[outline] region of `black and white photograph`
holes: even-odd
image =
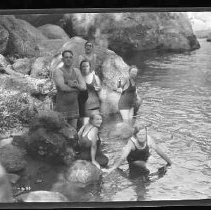
[[[182,201],[207,200],[211,199],[211,28],[211,10],[204,11],[139,10],[106,11],[90,10],[79,11],[69,10],[49,10],[42,12],[16,12],[0,13],[0,203],[41,203],[45,202],[76,203],[135,202],[170,201]]]

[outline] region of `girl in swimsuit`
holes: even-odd
[[[79,152],[78,159],[80,159],[90,161],[97,167],[99,168],[101,167],[105,167],[108,163],[108,159],[102,152],[100,146],[101,142],[99,136],[99,129],[102,123],[102,119],[101,115],[91,115],[90,119],[88,124],[84,125],[79,131],[78,133],[79,139]]]
[[[105,169],[104,172],[110,173],[111,172],[120,166],[122,162],[126,159],[127,159],[129,166],[130,171],[134,169],[149,174],[149,171],[146,166],[146,163],[150,155],[150,149],[153,149],[161,158],[167,162],[166,166],[170,166],[172,163],[171,161],[164,153],[155,142],[152,137],[147,134],[147,130],[142,128],[135,127],[134,130],[132,137],[130,137],[126,145],[123,149],[121,155],[121,156],[118,161],[114,164],[114,166],[109,169]]]
[[[135,66],[131,66],[129,70],[129,79],[123,82],[125,84],[121,84],[121,80],[120,80],[116,90],[119,93],[121,93],[121,96],[118,105],[120,113],[122,117],[123,121],[130,123],[131,125],[133,124],[132,120],[133,120],[134,113],[134,109],[137,98],[136,87],[136,78],[138,71],[137,67]]]
[[[92,73],[91,70],[91,65],[89,61],[87,60],[83,60],[80,65],[80,69],[83,77],[86,83],[87,91],[87,99],[84,98],[84,102],[82,103],[81,101],[79,107],[81,107],[81,116],[79,116],[83,118],[83,124],[87,124],[91,115],[96,114],[100,114],[100,100],[98,94],[101,89],[101,83],[99,77],[95,74],[94,70]]]

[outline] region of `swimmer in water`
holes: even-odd
[[[123,147],[122,151],[121,156],[111,168],[107,169],[103,169],[103,172],[107,173],[111,173],[114,170],[118,168],[125,159],[127,159],[129,166],[130,172],[134,171],[138,172],[137,171],[141,174],[149,175],[149,171],[146,166],[147,161],[150,155],[150,149],[153,149],[161,158],[167,162],[166,166],[161,168],[165,168],[172,165],[172,161],[169,159],[155,142],[153,138],[149,135],[147,133],[147,127],[143,128],[134,127],[133,132],[133,134],[129,139],[125,147]]]

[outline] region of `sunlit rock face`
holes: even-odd
[[[191,24],[187,16],[181,13],[171,13],[165,12],[155,13],[129,13],[124,13],[77,13],[70,15],[68,21],[71,22],[73,34],[74,33],[85,38],[93,39],[97,43],[101,45],[106,46],[118,53],[125,53],[132,50],[133,51],[157,49],[164,50],[174,50],[178,51],[185,50],[193,50],[199,48],[199,44],[193,32]]]

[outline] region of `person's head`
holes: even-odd
[[[129,69],[129,74],[130,78],[131,78],[135,79],[136,77],[138,72],[138,68],[134,65],[132,65]]]
[[[73,62],[73,52],[70,50],[64,50],[62,53],[62,61],[63,61],[65,66],[71,66]]]
[[[146,140],[146,131],[145,127],[142,126],[138,127],[140,126],[135,126],[133,130],[133,135],[137,137],[137,139],[140,143],[144,143]]]
[[[94,114],[90,116],[89,123],[93,125],[94,126],[99,128],[101,126],[102,122],[102,116],[99,114]]]
[[[83,76],[84,75],[88,75],[91,71],[91,63],[87,60],[82,60],[80,64],[80,70]]]
[[[88,40],[85,44],[85,53],[88,54],[92,53],[93,49],[93,43],[89,41]]]

